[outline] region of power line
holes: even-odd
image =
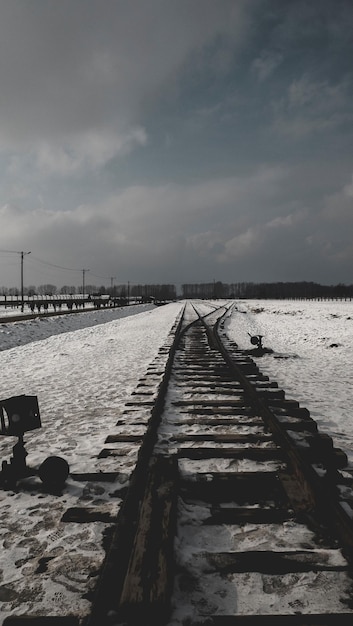
[[[32,259],[54,268],[63,270],[72,271],[82,272],[83,270],[80,268],[69,268],[65,267],[40,259],[37,257],[32,255]],[[102,276],[90,273],[91,276],[97,278],[104,280],[108,280],[111,278],[106,276]],[[91,271],[89,270],[84,270],[87,271]]]
[[[69,271],[82,271],[81,268],[71,268],[65,267],[46,261],[42,260],[35,256],[32,256],[32,260],[33,259],[39,262],[54,268]]]
[[[70,271],[81,271],[81,268],[70,268],[51,263],[51,262],[43,260],[33,255],[32,254],[32,259],[49,266],[59,269]],[[0,249],[0,253],[11,253],[21,254],[21,251],[9,250]]]
[[[36,261],[46,266],[61,270],[75,272],[85,272],[90,270],[82,270],[81,268],[77,268],[67,267],[52,263],[48,261],[39,258],[32,254],[29,262]],[[91,273],[89,274],[93,277],[102,280],[111,280],[111,276],[107,277],[108,276],[102,276]],[[0,253],[12,254],[14,253],[18,254],[22,254],[21,251],[8,250],[0,249]]]
[[[97,275],[92,273],[90,275],[95,278],[98,278],[102,280],[110,280],[110,277]]]

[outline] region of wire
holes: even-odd
[[[55,268],[64,270],[69,271],[78,271],[82,272],[82,269],[76,268],[71,268],[65,267],[51,263],[47,261],[45,261],[33,255],[30,258],[31,261],[32,259],[44,264]]]
[[[90,277],[93,276],[91,277],[98,278],[104,280],[110,280],[111,277],[102,276],[94,274],[90,272]]]
[[[36,261],[50,267],[57,269],[74,272],[90,272],[91,277],[97,278],[101,280],[111,280],[111,277],[97,275],[92,273],[91,274],[90,270],[86,270],[82,268],[72,268],[61,266],[39,258],[32,254],[28,257],[28,261],[31,263],[34,261]],[[12,253],[21,254],[21,251],[5,250],[0,249],[0,253],[7,253],[5,254]]]

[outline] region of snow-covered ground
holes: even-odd
[[[154,305],[150,304],[143,305],[135,305],[119,308],[111,308],[96,310],[92,310],[92,307],[87,306],[85,311],[75,312],[57,316],[46,316],[42,314],[33,319],[27,320],[22,320],[21,317],[31,313],[26,309],[23,314],[17,309],[9,308],[0,310],[0,317],[6,320],[7,317],[15,316],[18,317],[18,321],[12,322],[4,322],[0,324],[0,351],[15,347],[50,337],[51,336],[81,329],[91,327],[133,315],[140,312],[155,309]]]
[[[72,473],[110,471],[111,459],[98,459],[97,455],[103,447],[107,435],[116,431],[116,424],[139,380],[146,372],[148,365],[157,357],[159,349],[165,342],[183,305],[178,302],[159,308],[149,306],[93,312],[35,321],[21,321],[8,326],[9,337],[26,344],[1,351],[0,399],[22,394],[38,396],[42,427],[25,435],[28,466],[38,466],[48,455],[59,455],[68,461]],[[7,615],[50,615],[85,614],[89,605],[85,594],[104,558],[103,535],[107,525],[101,522],[80,524],[60,522],[62,516],[69,507],[94,505],[105,508],[112,516],[120,508],[119,484],[74,481],[70,476],[61,496],[44,493],[36,484],[18,492],[0,491],[0,536],[2,555],[0,567],[0,624]],[[121,482],[123,486],[136,461],[134,446],[122,458]],[[15,442],[14,437],[0,437],[0,458],[8,460]],[[80,330],[70,331],[77,322],[84,326]],[[119,459],[113,459],[115,466],[119,465]]]
[[[149,366],[158,356],[159,348],[166,342],[184,303],[173,303],[159,308],[149,305],[91,312],[0,325],[0,360],[1,366],[0,399],[22,394],[38,396],[43,428],[28,433],[25,438],[29,466],[37,465],[50,455],[60,455],[68,461],[72,474],[108,470],[111,459],[97,459],[107,435],[116,431],[117,419],[123,418],[124,406]],[[106,507],[112,514],[119,509],[121,500],[117,488],[99,483],[74,481],[70,476],[62,496],[46,494],[39,490],[12,492],[0,491],[0,538],[2,549],[0,572],[0,622],[8,615],[58,615],[85,612],[89,603],[84,597],[89,578],[94,586],[94,572],[100,567],[104,554],[102,539],[106,526],[103,522],[60,524],[61,515],[70,507],[78,505]],[[240,348],[251,349],[249,335],[264,334],[264,344],[275,352],[258,359],[258,365],[292,397],[308,408],[322,430],[333,435],[336,445],[353,455],[353,441],[351,356],[353,347],[353,302],[262,301],[237,301],[224,328]],[[11,453],[14,438],[0,437],[0,457],[7,459]],[[122,456],[122,463],[133,466],[135,456]],[[205,313],[215,305],[203,303]],[[70,544],[70,558],[62,548]]]
[[[286,392],[286,397],[298,400],[302,406],[307,408],[319,425],[320,430],[329,434],[333,437],[335,445],[343,449],[353,464],[353,375],[352,357],[353,353],[353,301],[303,301],[251,300],[237,302],[225,326],[227,333],[238,345],[241,349],[252,349],[249,335],[264,335],[263,346],[273,349],[274,353],[256,359],[261,371],[277,382]]]
[[[87,471],[85,453],[91,458],[92,448],[96,450],[106,436],[106,429],[115,423],[140,378],[164,341],[180,309],[180,303],[157,309],[151,305],[85,313],[52,318],[23,321],[8,325],[10,337],[26,345],[2,351],[1,356],[0,399],[23,394],[38,396],[43,428],[27,435],[28,464],[35,463],[49,454],[65,456],[73,472]],[[7,439],[0,441],[0,446],[6,445]],[[70,330],[80,324],[81,330]]]

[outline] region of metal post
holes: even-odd
[[[24,256],[25,254],[28,255],[32,252],[28,251],[30,252],[24,252],[22,251],[20,252],[21,256],[21,312],[25,311],[24,310],[24,283],[23,274]]]
[[[82,287],[83,295],[82,293],[83,299],[83,307],[84,305],[85,289],[85,273],[90,270],[84,269],[82,271],[83,276],[82,279]]]

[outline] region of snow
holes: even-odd
[[[279,387],[285,390],[287,397],[299,401],[300,405],[308,409],[312,418],[318,423],[320,431],[328,433],[334,439],[334,445],[345,451],[351,463],[353,462],[353,381],[352,372],[353,334],[353,301],[302,301],[252,300],[237,302],[235,308],[225,324],[225,330],[229,337],[238,344],[239,348],[248,350],[252,348],[249,335],[264,335],[263,345],[274,350],[274,353],[255,359],[262,372],[278,383]]]
[[[255,572],[221,575],[211,571],[210,565],[202,555],[198,558],[192,555],[193,560],[188,568],[203,569],[202,584],[198,585],[192,580],[180,578],[180,587],[177,599],[178,608],[175,612],[174,620],[172,626],[182,624],[207,624],[206,618],[213,614],[218,616],[241,615],[247,614],[251,606],[254,615],[278,615],[298,613],[321,613],[329,598],[329,604],[328,613],[343,612],[344,608],[344,603],[348,604],[352,593],[352,580],[347,572],[320,572],[294,573],[272,576]],[[311,591],[309,596],[304,593],[309,587]]]
[[[9,316],[18,316],[18,321],[14,322],[5,322],[0,325],[0,350],[4,350],[47,338],[55,335],[103,324],[112,321],[133,315],[142,311],[152,310],[155,305],[143,305],[97,310],[89,310],[89,308],[84,312],[75,312],[57,316],[47,316],[43,314],[31,320],[20,320],[29,312],[25,310],[23,314],[17,309],[0,309],[0,317],[4,319]]]
[[[43,428],[25,434],[28,466],[38,466],[48,455],[59,455],[68,461],[72,473],[87,473],[110,469],[111,459],[97,458],[108,434],[116,431],[115,424],[122,415],[125,403],[131,399],[131,394],[164,343],[182,307],[178,302],[159,308],[149,306],[85,313],[41,320],[36,323],[25,321],[10,325],[8,331],[11,338],[25,344],[3,351],[0,356],[1,364],[0,399],[22,394],[38,396]],[[114,460],[114,470],[119,466],[121,471],[118,483],[114,483],[114,495],[110,483],[68,480],[61,496],[44,493],[37,478],[18,492],[0,491],[0,535],[3,548],[0,572],[0,620],[11,614],[39,615],[86,614],[90,605],[85,593],[94,585],[94,577],[104,558],[103,539],[107,524],[99,522],[81,524],[60,522],[62,516],[70,507],[92,505],[116,514],[121,502],[119,489],[124,487],[136,462],[138,446],[130,445],[126,455]],[[15,442],[14,437],[0,437],[1,458],[8,460]],[[82,323],[83,329],[71,331],[72,324]],[[44,329],[47,338],[37,341]],[[70,545],[70,558],[64,548]]]
[[[126,454],[117,457],[97,458],[108,435],[123,432],[127,424],[129,433],[141,434],[150,414],[149,407],[137,408],[126,406],[148,368],[155,374],[149,377],[157,391],[167,354],[159,349],[170,342],[170,332],[183,307],[183,303],[174,303],[158,308],[146,305],[0,324],[0,360],[1,364],[0,399],[22,394],[38,396],[43,427],[25,435],[28,466],[38,466],[48,455],[60,455],[69,462],[71,473],[62,495],[44,493],[37,478],[29,479],[27,487],[16,492],[0,491],[2,559],[0,570],[0,623],[7,615],[86,615],[90,605],[86,592],[94,587],[96,574],[104,557],[103,541],[109,522],[63,523],[61,517],[71,506],[95,507],[113,517],[119,509],[129,476],[136,463],[138,444],[113,444]],[[229,338],[246,350],[253,348],[248,335],[264,334],[264,345],[273,349],[273,353],[256,359],[261,370],[310,412],[322,430],[333,437],[335,445],[343,449],[353,458],[352,392],[351,357],[353,346],[353,302],[263,301],[233,302],[224,327]],[[210,585],[216,592],[208,598],[210,606],[219,594],[229,598],[229,606],[241,611],[249,589],[258,603],[258,611],[281,611],[282,604],[290,610],[305,610],[297,588],[292,592],[294,573],[283,578],[281,589],[276,589],[272,577],[267,577],[267,605],[263,606],[263,595],[257,599],[256,590],[263,583],[256,574],[231,576],[225,589],[223,580],[217,577]],[[210,514],[206,507],[194,506],[181,512],[180,523],[195,523],[195,534],[201,532],[196,549],[200,554],[194,567],[205,568],[206,578],[215,578],[202,554],[208,541],[206,535],[210,530],[199,525]],[[317,610],[321,609],[335,574],[303,574],[303,585],[311,584],[317,595]],[[241,531],[234,526],[231,536],[219,537],[219,546],[237,545],[239,550],[250,546],[257,529],[247,525]],[[120,475],[115,483],[73,479],[73,474],[115,470],[117,466]],[[172,449],[177,428],[170,415],[165,424],[160,446]],[[193,614],[186,586],[175,595],[181,612],[175,618]],[[1,459],[11,457],[14,438],[0,437]],[[297,526],[284,529],[295,536],[298,543],[311,541],[305,529]],[[184,560],[192,557],[188,537],[181,532],[178,540]],[[275,530],[271,527],[256,540],[267,546],[273,545]],[[204,590],[194,589],[192,601],[202,613]],[[343,587],[350,594],[350,581],[340,572]],[[213,310],[215,303],[201,303],[205,314]],[[188,473],[192,463],[184,461],[184,470]],[[234,463],[234,471],[248,470]],[[138,425],[128,424],[137,414]],[[331,599],[330,610],[336,608],[336,599]],[[191,306],[188,310],[189,321],[194,318]],[[63,547],[70,545],[70,558]],[[208,614],[210,607],[204,606],[204,615]],[[203,391],[196,386],[195,394]]]

